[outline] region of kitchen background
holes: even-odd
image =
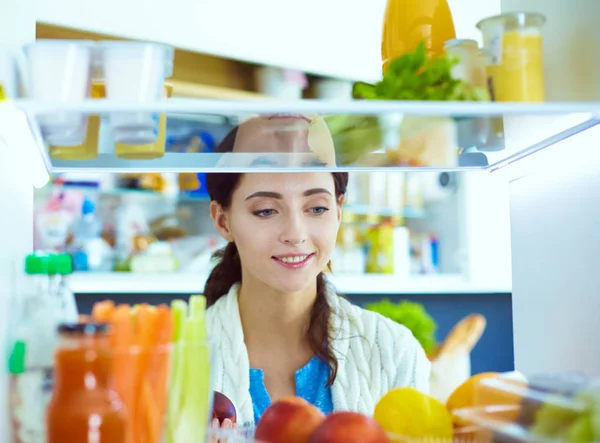
[[[478,207],[468,192],[476,185],[458,173],[352,173],[330,277],[344,296],[364,307],[387,299],[396,304],[406,301],[422,306],[435,323],[437,341],[443,340],[456,323],[471,313],[480,313],[487,319],[487,328],[472,354],[473,372],[513,370],[512,324],[510,280],[483,285],[468,277],[474,268],[465,232],[469,225],[484,215],[485,206]],[[68,279],[81,313],[89,313],[95,302],[109,298],[118,303],[169,303],[172,299],[202,292],[204,282],[212,266],[211,253],[223,245],[210,220],[204,174],[69,174],[54,175],[51,183],[35,192],[34,242],[36,250],[54,250],[71,254],[75,272]],[[229,129],[228,123],[212,125],[183,123],[173,119],[169,124],[169,149],[210,149]],[[414,305],[403,304],[397,315],[417,316],[410,321],[422,321]],[[497,257],[504,252],[497,249],[487,253]]]

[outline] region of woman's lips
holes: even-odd
[[[289,269],[296,269],[304,267],[309,264],[314,256],[314,252],[310,254],[300,254],[290,255],[284,256],[272,257],[277,263]]]

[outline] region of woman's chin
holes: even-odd
[[[296,277],[292,276],[288,278],[279,278],[275,279],[271,277],[266,281],[267,285],[274,289],[277,292],[285,294],[291,294],[301,292],[307,290],[307,288],[314,287],[314,283],[316,280],[316,276],[308,278],[305,276],[301,278],[301,276]]]

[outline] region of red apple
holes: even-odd
[[[218,391],[214,391],[213,404],[213,413],[212,417],[218,419],[221,424],[226,419],[230,419],[235,425],[237,416],[235,407],[232,401],[226,396]]]
[[[285,396],[287,397],[282,397],[277,400],[277,402],[288,402],[305,406],[310,404],[310,403],[301,397],[297,396]]]
[[[359,413],[353,412],[340,411],[330,414],[315,430],[309,438],[308,443],[389,443],[390,441],[385,432],[377,422],[371,418]]]
[[[255,439],[263,443],[307,443],[310,436],[317,427],[322,423],[325,418],[324,414],[316,407],[301,399],[286,398],[275,402],[266,409],[258,423],[255,432]]]

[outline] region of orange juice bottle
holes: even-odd
[[[444,42],[456,38],[455,30],[452,15],[447,0],[388,0],[384,20],[382,40],[382,52],[383,70],[386,70],[392,60],[408,52],[412,52],[420,42],[424,41],[429,57],[444,55]]]

